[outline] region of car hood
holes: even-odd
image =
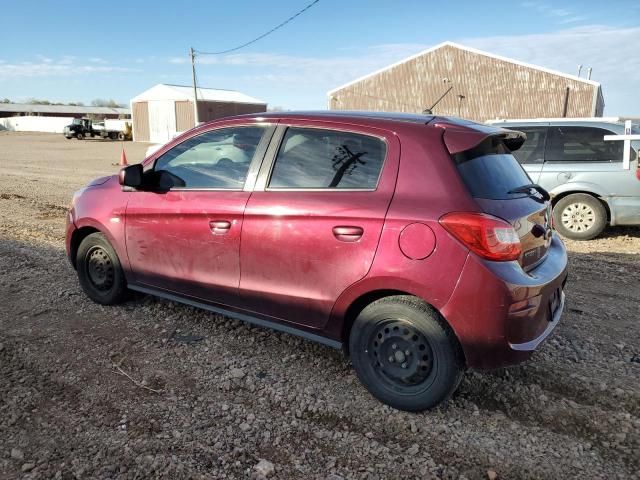
[[[115,179],[116,175],[108,175],[110,176],[105,176],[97,178],[91,181],[87,184],[87,187],[99,186],[104,184],[108,181],[112,179]]]

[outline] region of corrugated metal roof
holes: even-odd
[[[409,57],[375,71],[371,73],[358,78],[331,90],[326,94],[329,96],[340,90],[402,64],[444,47],[451,47],[503,61],[555,75],[586,83],[595,86],[601,86],[598,82],[588,79],[550,69],[536,65],[505,57],[469,47],[449,41],[445,41],[435,46],[422,51]]]
[[[112,115],[116,114],[121,115],[130,115],[130,108],[120,108],[85,106],[53,105],[25,104],[18,104],[14,103],[4,104],[0,104],[0,112],[25,113],[51,113],[77,115],[95,114],[98,115]]]
[[[193,101],[193,87],[167,84],[158,84],[133,98],[131,102],[149,101],[158,100],[188,100]],[[235,103],[243,103],[267,105],[268,103],[237,91],[220,89],[204,88],[197,88],[198,101],[213,101]]]

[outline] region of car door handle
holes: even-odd
[[[219,221],[210,221],[210,223],[209,223],[212,233],[217,234],[223,234],[227,233],[230,229],[231,225],[231,222],[227,221],[217,220]]]
[[[333,229],[333,233],[336,238],[341,241],[348,242],[354,242],[358,240],[362,237],[363,233],[363,228],[355,226],[334,226]]]

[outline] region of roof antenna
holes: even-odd
[[[579,64],[581,65],[578,65],[578,72],[577,76],[580,77],[583,66],[584,65]]]
[[[587,75],[587,79],[590,80],[591,78],[592,71],[592,67],[589,67],[587,71],[588,72]]]
[[[433,109],[443,98],[453,89],[453,85],[451,85],[436,101],[435,103],[428,108],[423,111],[423,114],[430,115],[433,113]],[[443,82],[446,84],[448,83],[452,83],[447,77],[443,78]]]

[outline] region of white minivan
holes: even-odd
[[[528,136],[523,146],[513,153],[534,182],[540,185],[550,193],[554,208],[554,224],[558,232],[565,237],[578,240],[589,240],[599,235],[607,225],[640,225],[640,172],[638,162],[639,141],[632,142],[629,154],[629,169],[623,164],[624,142],[620,140],[605,140],[604,136],[625,134],[625,122],[619,118],[547,119],[499,120],[486,122],[494,125],[523,132]],[[638,124],[631,124],[631,134],[640,134]]]

